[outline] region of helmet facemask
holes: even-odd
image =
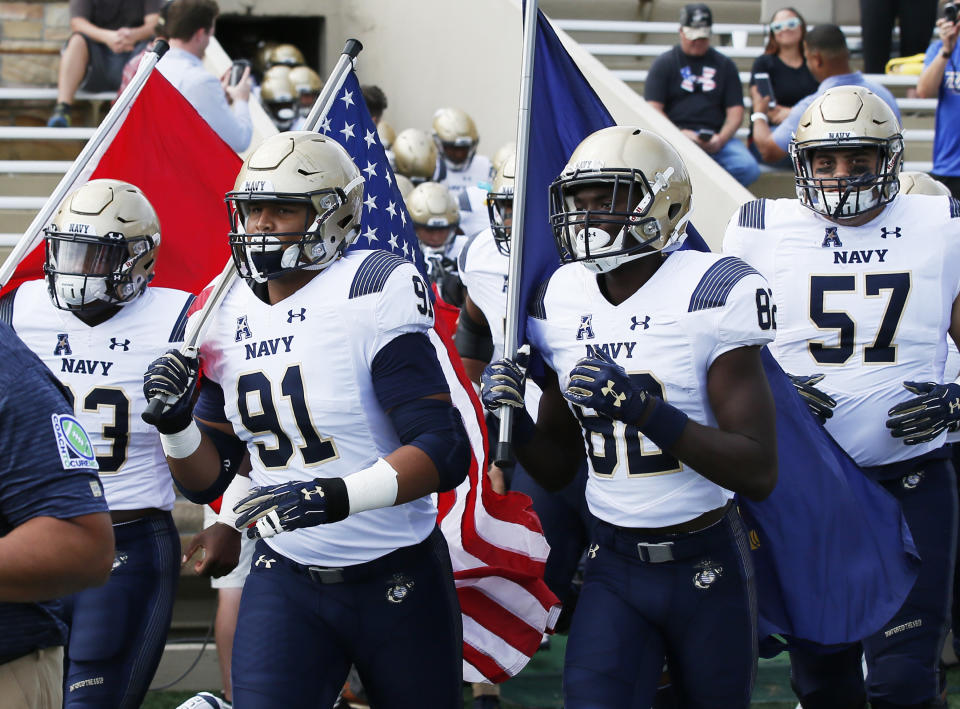
[[[510,244],[512,220],[513,194],[512,189],[510,192],[488,193],[486,203],[491,229],[495,244],[499,252],[505,256],[510,256]]]
[[[641,170],[621,168],[575,170],[557,179],[550,187],[550,220],[562,262],[579,261],[594,272],[608,272],[626,262],[656,253],[672,251],[681,244],[688,216],[681,217],[672,231],[666,233],[660,219],[650,214],[657,200],[657,196],[669,186],[674,169],[668,166],[665,171],[657,173],[652,184]],[[609,208],[600,210],[577,208],[577,194],[586,187],[601,187],[609,191]],[[684,207],[675,202],[668,208],[679,213]],[[669,214],[669,220],[675,219],[678,214]]]
[[[462,136],[450,141],[443,141],[437,136],[434,137],[438,150],[442,155],[448,169],[454,172],[461,172],[467,170],[471,164],[477,149],[477,141],[468,136]],[[466,149],[465,157],[461,160],[455,161],[449,156],[448,151],[452,149]]]
[[[231,221],[230,245],[235,263],[241,276],[261,284],[290,272],[299,270],[318,271],[325,269],[356,239],[360,226],[356,219],[348,197],[351,191],[363,185],[363,178],[357,177],[343,188],[327,188],[303,194],[253,191],[228,192],[226,199]],[[250,213],[250,203],[295,204],[307,206],[303,228],[299,231],[259,233],[247,233],[246,226]]]
[[[842,138],[797,142],[791,143],[791,156],[794,166],[797,195],[804,206],[829,218],[840,221],[854,219],[892,201],[900,191],[899,172],[903,154],[903,139],[898,135],[888,139],[857,137],[846,140]],[[870,168],[863,167],[848,177],[818,177],[815,163],[818,152],[862,149],[875,148],[876,155]]]

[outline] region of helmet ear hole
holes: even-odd
[[[668,218],[673,221],[678,215],[682,208],[680,204],[676,203],[672,203],[668,209]]]

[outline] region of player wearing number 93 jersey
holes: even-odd
[[[357,667],[372,704],[386,707],[455,706],[461,695],[461,623],[448,550],[436,524],[437,510],[430,493],[455,488],[465,477],[470,461],[469,445],[433,346],[433,309],[427,284],[411,263],[384,251],[344,251],[359,235],[364,179],[343,148],[321,135],[290,131],[268,139],[249,155],[228,198],[233,220],[231,243],[240,278],[231,286],[199,344],[204,377],[193,420],[190,410],[197,363],[175,351],[158,359],[144,377],[147,394],[167,399],[159,425],[175,479],[188,497],[202,503],[221,493],[237,460],[249,451],[253,489],[234,505],[238,527],[259,538],[239,609],[232,664],[234,704],[250,708],[332,706],[352,664]]]
[[[0,314],[68,389],[77,416],[90,436],[99,466],[99,473],[114,524],[116,560],[107,585],[75,594],[65,602],[71,630],[66,652],[65,707],[106,707],[139,706],[149,686],[163,651],[179,574],[180,540],[171,516],[175,496],[157,432],[140,419],[146,404],[142,391],[142,369],[158,355],[181,340],[193,295],[174,289],[147,287],[153,277],[160,240],[160,226],[150,202],[135,186],[116,180],[90,181],[67,197],[45,232],[45,280],[28,281],[0,300]]]
[[[564,666],[564,703],[570,708],[650,706],[666,656],[679,704],[686,707],[748,707],[756,664],[756,609],[753,572],[742,522],[731,500],[735,491],[762,500],[774,487],[777,469],[773,402],[760,360],[760,347],[773,339],[772,300],[766,280],[739,259],[678,249],[684,237],[691,203],[690,178],[678,153],[658,135],[636,128],[620,125],[590,134],[577,148],[551,189],[551,217],[562,260],[569,262],[554,273],[533,300],[526,328],[531,343],[549,367],[536,425],[520,407],[515,410],[514,440],[518,459],[543,485],[561,485],[585,454],[591,469],[585,495],[596,523],[583,588],[574,616]],[[487,407],[522,404],[523,375],[515,363],[503,359],[484,370],[481,395]]]
[[[900,611],[878,633],[862,640],[869,673],[864,689],[859,646],[837,655],[820,656],[800,650],[791,653],[795,686],[805,706],[818,706],[827,697],[846,706],[862,705],[866,696],[874,707],[927,706],[939,696],[938,660],[945,635],[957,523],[955,477],[945,446],[947,429],[960,418],[960,385],[943,382],[946,353],[960,338],[960,203],[950,197],[898,193],[903,146],[899,123],[885,102],[863,87],[832,88],[810,106],[801,119],[792,147],[798,200],[759,200],[745,204],[731,220],[724,239],[724,251],[743,258],[768,278],[778,296],[776,343],[770,347],[784,369],[796,375],[824,375],[817,387],[837,402],[825,428],[861,467],[899,500],[922,560],[920,576]]]

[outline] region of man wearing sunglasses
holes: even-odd
[[[900,114],[893,96],[886,88],[866,79],[861,72],[853,70],[850,64],[850,55],[843,32],[838,26],[831,24],[821,24],[809,31],[805,37],[804,47],[807,64],[815,78],[820,82],[817,91],[796,104],[784,121],[774,129],[770,127],[768,113],[770,109],[768,97],[755,97],[752,116],[754,143],[765,163],[773,164],[787,157],[789,144],[798,127],[801,117],[816,98],[835,86],[854,85],[865,87],[885,101],[900,120]]]

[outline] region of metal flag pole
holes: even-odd
[[[511,359],[516,358],[518,347],[518,328],[520,313],[520,283],[522,267],[528,158],[534,63],[537,29],[538,0],[526,0],[524,11],[523,41],[517,137],[516,166],[514,185],[513,214],[508,280],[507,307],[505,325],[504,356]],[[500,431],[493,458],[497,465],[509,464],[512,459],[511,444],[511,433],[514,411],[510,406],[500,406]]]
[[[200,310],[190,318],[180,350],[186,357],[194,357],[198,355],[198,344],[210,323],[212,314],[216,312],[237,276],[236,264],[231,256],[214,282],[209,296]],[[327,80],[313,107],[305,120],[305,130],[313,131],[329,111],[333,104],[337,93],[354,67],[354,61],[363,47],[360,41],[355,39],[348,39],[338,61]],[[149,401],[142,415],[143,420],[153,425],[159,422],[165,399],[158,397]]]
[[[112,135],[114,127],[120,122],[146,82],[159,60],[170,47],[166,40],[158,39],[155,43],[153,49],[145,54],[134,77],[118,98],[106,116],[58,184],[21,238],[0,267],[0,288],[8,282],[20,263],[43,240],[43,230],[88,164],[108,137]]]

